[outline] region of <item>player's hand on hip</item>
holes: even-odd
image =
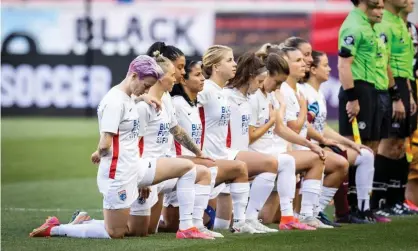
[[[100,163],[100,159],[101,159],[100,155],[98,151],[95,151],[91,156],[91,160],[93,164],[98,164]]]
[[[392,118],[396,121],[401,121],[405,119],[405,108],[403,103],[402,100],[396,100],[398,101],[393,101],[392,105],[393,107]]]
[[[354,100],[352,101],[348,101],[346,105],[346,108],[347,114],[349,118],[349,122],[351,123],[355,117],[359,114],[360,108],[358,100]]]

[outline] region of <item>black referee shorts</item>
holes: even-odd
[[[390,137],[395,138],[401,138],[399,139],[405,138],[410,136],[411,132],[411,122],[412,118],[410,116],[410,93],[407,84],[407,79],[405,78],[396,77],[395,82],[398,87],[399,92],[403,103],[405,108],[405,111],[406,115],[404,120],[399,122],[397,121],[392,120],[390,130]]]
[[[377,122],[378,100],[378,96],[377,91],[374,87],[374,84],[365,81],[359,80],[354,80],[354,87],[358,96],[358,99],[360,107],[360,111],[357,117],[358,125],[360,133],[361,139],[365,141],[375,141],[380,140],[381,136],[381,128]],[[341,135],[346,136],[352,136],[353,132],[351,123],[349,122],[349,118],[346,111],[346,106],[348,99],[342,87],[341,86],[339,96],[339,131]]]

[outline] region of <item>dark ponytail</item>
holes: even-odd
[[[149,56],[153,57],[153,55],[155,51],[159,51],[163,56],[169,59],[173,62],[179,57],[182,56],[184,56],[184,54],[180,49],[176,47],[171,45],[167,45],[163,42],[156,42],[150,46],[146,53]]]

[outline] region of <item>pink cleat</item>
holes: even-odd
[[[418,206],[413,203],[413,202],[409,200],[405,200],[404,204],[406,204],[406,205],[409,209],[413,211],[418,212]]]
[[[193,227],[186,230],[178,230],[176,234],[176,238],[179,239],[211,239],[211,240],[215,239],[215,238],[201,232],[195,227]]]
[[[283,221],[283,217],[280,224],[279,225],[279,229],[282,230],[305,230],[310,231],[315,230],[317,229],[306,224],[300,223],[298,219],[294,217],[289,218],[284,220]]]
[[[54,217],[48,217],[43,225],[33,230],[29,235],[31,237],[50,237],[50,232],[53,226],[54,227],[60,225],[60,223],[57,217],[53,216]]]

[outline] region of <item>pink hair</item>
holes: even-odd
[[[128,73],[134,73],[138,74],[139,78],[139,79],[143,79],[148,76],[153,77],[157,78],[155,79],[160,79],[164,74],[163,70],[161,68],[156,62],[153,58],[146,55],[141,55],[137,57],[130,63]]]

